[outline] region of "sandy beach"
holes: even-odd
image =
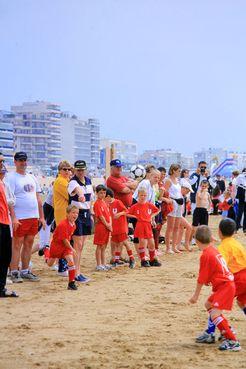
[[[0,304],[1,320],[0,324],[1,334],[1,350],[0,369],[27,369],[31,368],[54,369],[121,369],[125,368],[134,369],[146,368],[155,369],[231,368],[246,369],[246,340],[245,317],[235,304],[232,312],[226,314],[238,334],[242,347],[241,352],[218,352],[218,342],[212,345],[196,344],[194,339],[206,326],[207,314],[203,305],[210,291],[210,287],[204,287],[199,302],[192,306],[187,302],[195,287],[200,252],[195,246],[192,253],[185,252],[181,255],[164,255],[160,258],[163,264],[160,268],[141,269],[138,264],[134,270],[129,270],[127,266],[120,267],[108,272],[95,272],[94,247],[91,239],[87,244],[82,257],[83,273],[92,278],[91,282],[86,285],[80,285],[78,291],[70,291],[66,289],[67,279],[58,276],[45,265],[42,258],[33,255],[34,272],[42,278],[39,283],[27,282],[13,286],[20,295],[20,299],[1,299]],[[221,217],[210,217],[210,224],[215,230]],[[246,238],[240,231],[237,236],[246,246]],[[160,245],[163,251],[165,245]]]

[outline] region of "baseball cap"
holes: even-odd
[[[121,160],[117,159],[112,160],[110,162],[110,166],[122,167],[123,166]]]
[[[15,152],[14,159],[17,160],[21,160],[22,159],[27,160],[27,154],[24,152],[17,152],[16,154]]]
[[[181,184],[181,188],[182,187],[189,189],[192,194],[194,192],[189,182],[185,180],[183,180]]]
[[[77,169],[87,169],[87,166],[85,161],[83,160],[77,160],[74,164],[74,168]]]

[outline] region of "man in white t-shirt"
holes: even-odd
[[[16,200],[14,207],[13,224],[13,232],[12,255],[11,263],[10,265],[12,281],[16,283],[21,282],[24,280],[35,281],[39,281],[39,278],[32,273],[29,269],[29,265],[31,257],[33,243],[35,236],[38,232],[38,227],[39,223],[45,228],[45,222],[43,214],[42,202],[40,194],[41,190],[37,180],[33,175],[26,173],[27,163],[27,154],[24,152],[17,152],[14,157],[14,163],[16,168],[16,172],[9,173],[6,179],[9,185],[11,190],[15,196]],[[21,260],[21,271],[18,270],[20,258]]]

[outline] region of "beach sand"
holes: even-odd
[[[93,279],[88,285],[80,285],[78,291],[67,291],[67,278],[59,277],[44,264],[43,259],[34,254],[33,258],[34,272],[42,278],[39,283],[27,282],[12,286],[20,295],[19,299],[1,299],[0,304],[1,320],[0,324],[1,338],[1,350],[0,369],[27,369],[31,368],[58,369],[121,369],[125,368],[134,369],[146,368],[155,369],[231,368],[246,369],[246,318],[235,304],[232,312],[226,314],[237,333],[242,346],[241,352],[218,352],[218,343],[211,345],[196,344],[194,339],[206,326],[207,314],[203,305],[210,292],[210,287],[204,287],[198,303],[194,306],[187,303],[195,288],[200,253],[196,246],[191,254],[185,252],[181,255],[164,255],[160,258],[163,264],[160,268],[141,269],[139,265],[132,271],[126,266],[107,272],[95,272],[94,246],[91,238],[84,250],[82,259],[83,273]],[[210,217],[212,228],[216,228],[220,217]],[[246,238],[241,232],[236,236],[246,244]],[[163,251],[164,246],[160,245]]]

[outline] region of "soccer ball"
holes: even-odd
[[[145,168],[141,165],[137,164],[138,165],[133,165],[130,170],[130,174],[131,178],[136,179],[134,180],[143,179],[145,177],[146,173],[146,172]]]

